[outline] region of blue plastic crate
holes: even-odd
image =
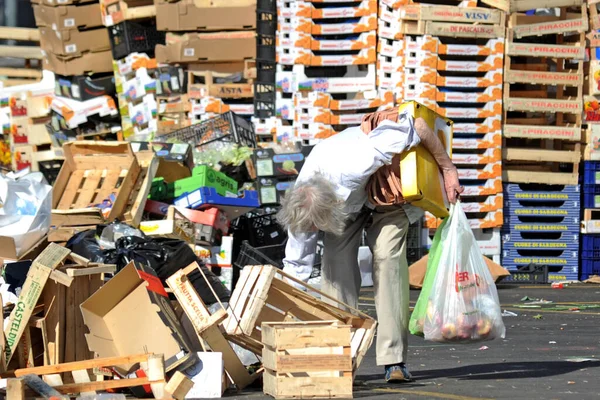
[[[584,208],[600,208],[600,185],[584,185],[583,200]]]
[[[581,245],[582,253],[582,258],[592,258],[600,260],[600,235],[582,235]]]
[[[504,223],[510,226],[520,224],[541,224],[564,225],[572,227],[579,227],[581,222],[581,218],[579,214],[572,215],[568,216],[544,216],[520,215],[516,216],[510,214],[505,211],[504,218]]]
[[[564,221],[560,223],[546,222],[542,222],[536,223],[528,221],[510,221],[506,222],[504,226],[508,228],[509,231],[517,231],[550,232],[579,232],[580,227],[580,223],[568,223]]]
[[[579,251],[579,243],[576,241],[554,240],[542,240],[518,241],[504,240],[502,246],[502,250],[524,250],[555,251],[569,250],[570,251]]]
[[[583,181],[584,185],[600,185],[600,161],[584,161],[584,172]]]
[[[502,240],[504,244],[511,242],[514,243],[543,242],[564,243],[570,246],[578,247],[580,234],[579,229],[575,229],[564,231],[542,231],[530,230],[526,231],[518,230],[512,230],[508,227],[504,226],[501,232]]]
[[[565,195],[575,195],[579,193],[580,189],[579,185],[556,185],[534,184],[504,184],[504,190],[509,196],[514,195],[526,195],[519,197],[526,198],[533,198],[531,199],[540,198],[547,199],[552,198],[559,199],[561,198],[566,199],[570,197]]]
[[[579,268],[577,260],[562,265],[557,262],[562,260],[555,260],[555,264],[544,263],[545,259],[538,259],[533,262],[524,262],[522,258],[515,258],[511,259],[507,258],[502,258],[502,266],[512,273],[526,267],[532,265],[548,266],[548,282],[570,280],[579,280]]]
[[[580,280],[584,280],[588,279],[591,275],[600,275],[600,258],[582,258],[581,263],[581,275]]]
[[[580,200],[573,200],[538,203],[540,205],[535,206],[531,202],[517,200],[505,199],[504,202],[504,206],[505,214],[520,215],[535,215],[544,216],[561,215],[565,216],[580,213]]]
[[[579,248],[569,249],[558,249],[554,248],[548,249],[544,249],[536,248],[532,249],[514,248],[503,246],[502,252],[502,256],[507,259],[524,258],[546,258],[566,260],[575,260],[575,263],[579,258]]]
[[[243,197],[238,198],[226,197],[217,194],[216,189],[209,187],[202,187],[192,192],[184,194],[174,200],[174,205],[194,209],[200,209],[211,206],[221,208],[230,220],[234,219],[243,214],[260,206],[257,191],[243,191]]]

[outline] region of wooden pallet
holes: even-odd
[[[213,97],[234,99],[241,98],[252,98],[254,95],[254,85],[252,79],[244,79],[239,83],[217,83],[217,79],[226,79],[233,76],[231,74],[214,72],[210,71],[204,71],[200,72],[188,71],[188,93],[191,98]]]
[[[330,321],[335,320],[352,326],[352,350],[354,371],[356,371],[373,340],[377,323],[374,319],[363,313],[354,309],[290,276],[275,267],[267,265],[245,267],[233,292],[228,307],[228,317],[224,322],[224,327],[230,340],[258,355],[262,353],[262,348],[260,327],[263,322],[308,321]],[[332,302],[350,311],[326,304],[309,293],[316,293]],[[290,279],[296,285],[304,287],[307,291],[301,291],[285,281]]]
[[[24,60],[23,67],[19,68],[0,68],[0,77],[4,77],[2,84],[6,87],[11,86],[31,84],[41,81],[42,73],[39,60],[42,60],[42,53],[39,46],[14,46],[2,45],[0,48],[0,57],[20,58]],[[18,42],[39,42],[40,37],[38,29],[7,27],[0,27],[0,40],[14,40]],[[34,69],[31,66],[31,60],[38,60],[38,67]]]
[[[165,395],[165,381],[164,360],[162,355],[145,354],[120,357],[101,358],[41,367],[36,367],[14,370],[14,378],[8,379],[7,397],[12,400],[23,400],[41,395],[44,399],[63,394],[75,395],[80,394],[95,396],[97,391],[105,391],[111,389],[127,388],[144,385],[149,385],[155,398],[163,399]],[[93,369],[123,365],[127,365],[139,363],[146,374],[145,377],[110,380],[103,380],[91,381],[89,370]],[[60,373],[70,373],[75,377],[76,383],[68,384],[63,384],[60,378]],[[26,390],[28,386],[30,390]]]
[[[226,372],[240,390],[252,383],[260,374],[260,372],[252,374],[249,373],[241,362],[222,332],[219,326],[222,321],[228,316],[223,308],[211,315],[206,306],[198,294],[189,280],[188,275],[198,269],[203,276],[205,276],[197,263],[193,263],[186,268],[179,271],[168,278],[166,282],[191,322],[200,340],[205,342],[212,351],[222,353]],[[211,287],[209,282],[207,280],[208,287]],[[215,293],[215,298],[218,298]]]
[[[304,322],[262,323],[261,328],[263,348],[262,359],[265,370],[263,378],[264,384],[263,391],[277,399],[298,398],[352,398],[352,386],[353,382],[351,344],[351,325],[341,325],[338,321],[322,321],[317,322]]]

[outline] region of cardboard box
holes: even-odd
[[[31,3],[34,4],[41,4],[54,7],[59,6],[81,5],[83,4],[94,3],[98,1],[96,0],[32,0]]]
[[[103,73],[112,72],[112,54],[110,50],[102,52],[94,53],[87,53],[79,57],[62,57],[49,52],[44,55],[43,64],[44,68],[50,70],[59,75],[84,75],[88,73]]]
[[[187,113],[191,110],[191,104],[187,94],[182,95],[172,96],[169,97],[163,96],[157,97],[158,107],[158,115]]]
[[[101,96],[115,96],[115,79],[113,74],[106,76],[92,76],[87,75],[73,76],[63,76],[57,75],[55,78],[55,95],[81,101],[86,101]]]
[[[104,28],[95,29],[83,31],[71,30],[56,30],[46,27],[40,27],[40,44],[43,51],[53,53],[60,56],[80,56],[84,53],[89,52],[94,52],[109,51],[111,47],[109,39],[108,31]]]
[[[223,0],[212,1],[192,0],[183,0],[179,2],[156,4],[156,15],[157,29],[161,31],[211,31],[256,29],[256,2],[252,0],[248,0],[240,2],[229,3]]]
[[[88,4],[77,6],[61,6],[55,7],[43,5],[33,5],[34,15],[38,27],[48,27],[57,30],[71,30],[86,29],[103,26],[100,11],[100,5],[97,3],[93,4]]]
[[[270,178],[266,178],[258,178],[258,189],[261,205],[280,204],[282,197],[292,186],[295,181],[295,178],[290,179]]]
[[[254,32],[248,32],[240,31],[238,32],[206,33],[196,34],[187,34],[179,36],[173,35],[167,35],[167,45],[157,45],[155,53],[157,61],[161,63],[188,62],[207,62],[238,61],[244,59],[252,59],[256,57],[256,37]]]
[[[164,177],[169,183],[179,179],[191,176],[191,170],[194,164],[193,159],[192,149],[191,145],[184,143],[165,143],[155,142],[151,143],[145,142],[132,142],[131,145],[133,152],[137,152],[146,150],[153,149],[157,157],[165,160],[170,163],[161,163],[157,172],[156,176]],[[170,168],[166,165],[171,163],[170,162],[178,163],[185,167],[188,172],[184,175],[177,174],[174,179],[170,179],[171,174],[166,170]]]
[[[342,76],[328,77],[317,77],[309,76],[306,72],[307,67],[302,65],[294,65],[291,71],[284,70],[284,66],[280,65],[276,65],[276,88],[285,93],[291,93],[299,91],[317,91],[331,93],[342,93],[361,92],[375,90],[376,72],[375,63],[364,66],[357,65],[346,67]],[[325,69],[321,69],[323,75],[330,75]],[[338,72],[341,68],[336,68],[334,72]]]
[[[84,321],[90,333],[86,337],[90,351],[97,353],[99,357],[113,357],[147,353],[164,354],[165,370],[184,369],[197,363],[197,356],[191,349],[190,341],[174,312],[171,303],[162,283],[153,270],[139,263],[131,262],[80,306]]]
[[[274,149],[270,148],[254,150],[253,159],[258,177],[263,177],[274,176],[285,177],[296,176],[300,171],[313,146],[303,146],[298,152],[290,153],[276,153]]]
[[[226,74],[209,71],[197,72],[188,72],[188,93],[191,98],[200,98],[208,96],[222,98],[252,98],[254,94],[254,86],[252,82],[243,78],[239,72],[235,74]]]

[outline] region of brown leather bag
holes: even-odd
[[[390,165],[385,165],[376,171],[370,178],[366,188],[369,200],[373,205],[378,206],[401,205],[406,203],[401,193],[400,166],[400,154],[394,156]],[[390,109],[365,115],[362,120],[361,129],[366,135],[377,127],[382,121],[387,120],[396,122],[398,118],[398,108]]]

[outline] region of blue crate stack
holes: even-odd
[[[597,212],[600,208],[600,162],[596,161],[584,161],[583,188],[583,212],[584,220],[590,220],[592,213]],[[581,280],[587,279],[592,275],[600,275],[600,233],[587,233],[588,231],[595,232],[584,224],[582,231],[581,256]]]
[[[504,207],[505,222],[502,231],[503,246],[502,255],[502,265],[511,272],[530,265],[549,266],[548,278],[549,282],[579,279],[580,196],[580,185],[509,184],[505,184],[504,189],[505,194]]]

